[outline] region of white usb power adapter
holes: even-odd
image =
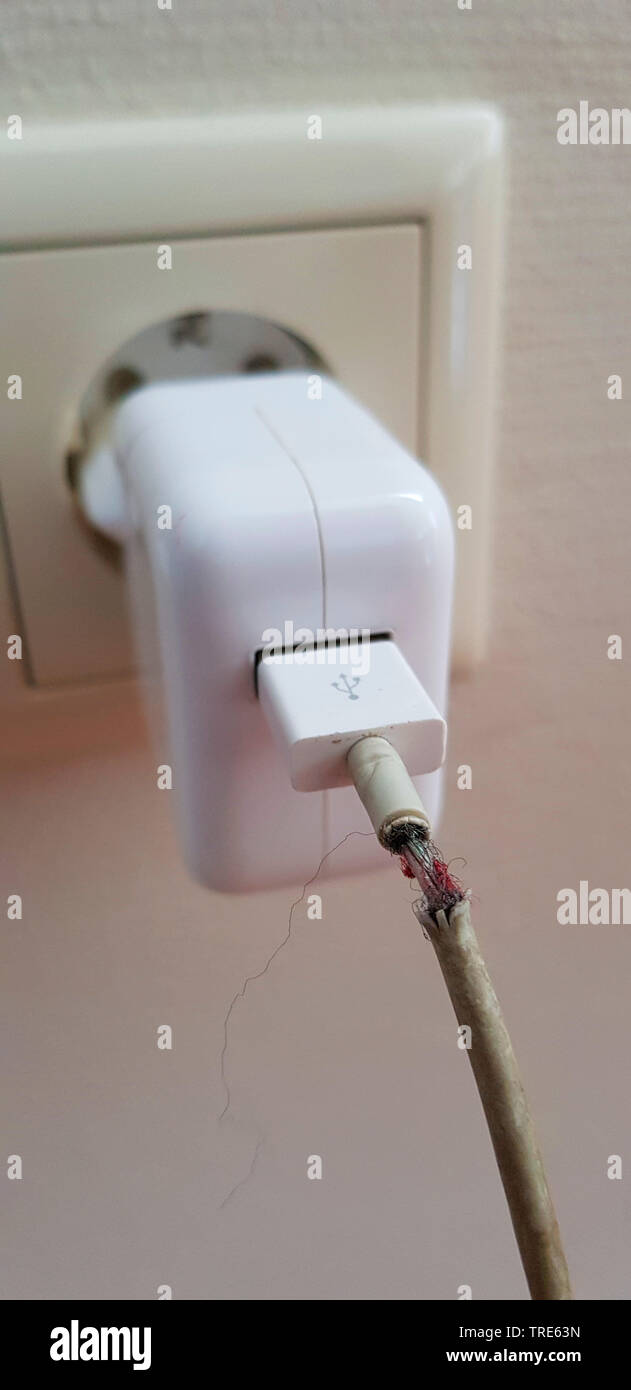
[[[369,733],[384,733],[403,755],[433,823],[438,816],[444,743],[453,567],[453,524],[437,482],[371,415],[334,381],[299,372],[173,382],[142,388],[126,399],[116,411],[110,445],[85,462],[80,489],[90,520],[125,541],[129,582],[142,666],[163,717],[156,724],[156,762],[170,765],[182,848],[191,871],[200,881],[219,891],[248,891],[309,879],[322,857],[353,830],[370,831],[370,823],[354,792],[345,759],[352,742]],[[329,874],[382,865],[384,853],[369,835],[354,835],[328,862]]]

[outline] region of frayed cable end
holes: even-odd
[[[425,829],[410,823],[401,823],[392,837],[388,839],[388,850],[399,857],[403,873],[411,879],[416,879],[423,895],[422,908],[431,919],[436,919],[438,912],[444,912],[447,917],[454,906],[465,899],[466,894],[461,883],[451,872]]]

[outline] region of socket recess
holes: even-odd
[[[67,481],[82,408],[109,372],[128,367],[123,348],[155,325],[181,324],[180,361],[201,348],[194,335],[208,314],[266,321],[266,336],[251,340],[250,359],[296,365],[270,349],[269,333],[279,332],[291,359],[320,361],[434,471],[454,509],[471,506],[472,529],[458,531],[453,666],[469,670],[484,652],[495,368],[502,233],[502,143],[499,117],[481,106],[410,107],[325,109],[316,117],[299,111],[192,120],[25,127],[22,140],[3,142],[0,167],[6,193],[0,279],[5,311],[4,378],[21,378],[21,394],[5,390],[2,405],[5,448],[3,503],[17,615],[33,684],[50,688],[120,676],[133,668],[123,580],[80,524]]]

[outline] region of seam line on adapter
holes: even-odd
[[[317,532],[320,560],[322,587],[322,627],[327,628],[327,581],[323,539],[319,514],[314,493],[307,476],[297,459],[275,427],[267,417],[262,407],[257,404],[254,408],[256,414],[275,441],[282,449],[299,474],[307,491],[311,503]]]

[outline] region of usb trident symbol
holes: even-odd
[[[347,694],[350,700],[355,700],[360,699],[358,695],[354,693],[354,688],[359,684],[360,678],[354,677],[350,679],[344,674],[339,681],[335,681],[331,683],[333,687],[337,689],[342,693]]]

